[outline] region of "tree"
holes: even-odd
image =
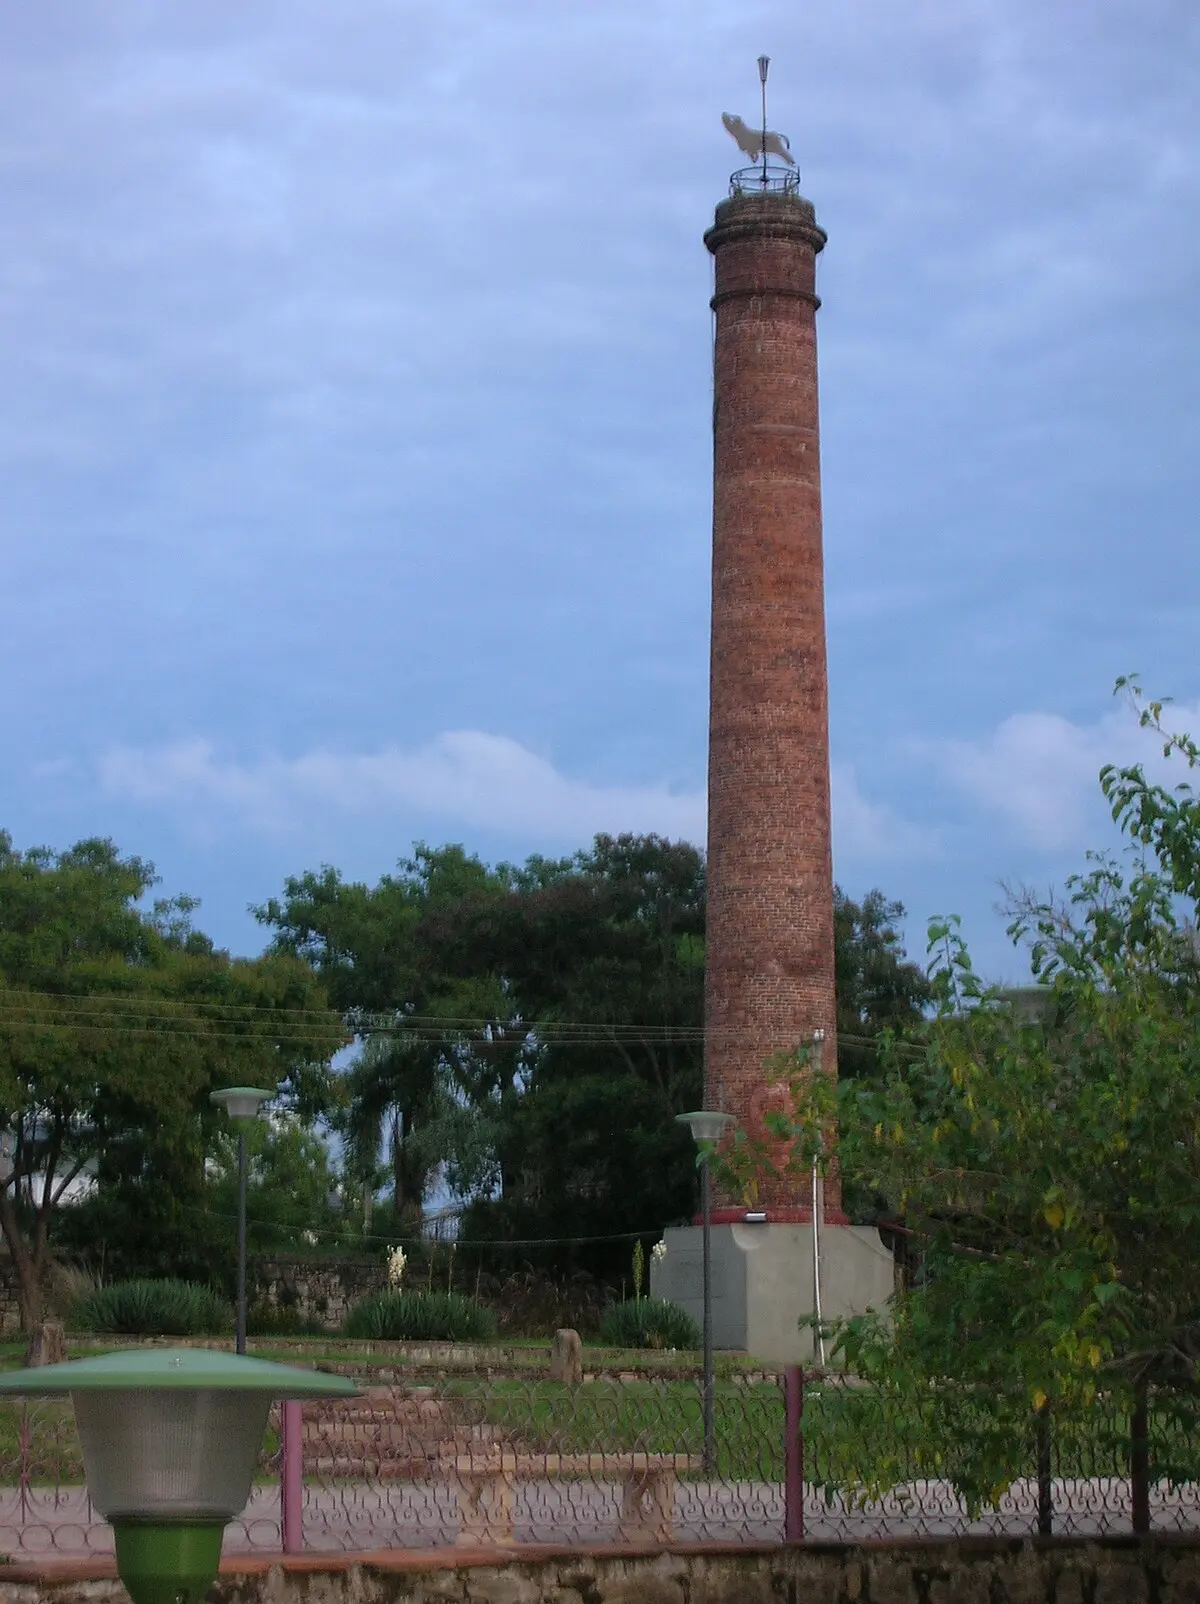
[[[901,902],[886,898],[877,888],[870,891],[857,903],[838,886],[834,886],[835,961],[838,1038],[838,1076],[843,1079],[874,1073],[877,1065],[877,1042],[881,1032],[904,1033],[919,1027],[932,1000],[932,987],[923,969],[906,957],[900,925],[906,910]]]
[[[138,906],[156,879],[151,865],[135,857],[122,858],[110,841],[86,840],[59,854],[42,848],[21,852],[0,832],[0,1228],[16,1269],[23,1326],[38,1325],[54,1218],[75,1183],[91,1175],[100,1187],[140,1187],[167,1208],[203,1187],[206,1133],[218,1116],[208,1105],[208,1092],[232,1079],[278,1086],[294,1105],[310,1113],[323,1098],[328,1060],[344,1034],[307,965],[293,959],[233,960],[192,927],[188,899]]]
[[[836,1090],[819,1076],[792,1075],[794,1106],[780,1133],[791,1138],[791,1161],[803,1169],[835,1126],[842,1173],[884,1195],[921,1247],[919,1282],[883,1310],[843,1323],[835,1334],[846,1362],[881,1386],[920,1401],[952,1377],[957,1402],[986,1397],[994,1421],[1012,1404],[1007,1426],[981,1439],[968,1490],[981,1497],[1002,1487],[1034,1408],[1050,1408],[1060,1425],[1078,1418],[1104,1388],[1136,1400],[1153,1386],[1184,1400],[1197,1396],[1200,1361],[1200,963],[1194,934],[1200,886],[1200,800],[1189,782],[1168,790],[1136,766],[1103,769],[1100,783],[1128,847],[1122,856],[1093,855],[1084,871],[1068,880],[1064,902],[1026,895],[1009,932],[1029,949],[1036,1007],[987,987],[975,971],[953,918],[931,926],[938,1015],[917,1043],[887,1038],[881,1078],[846,1081]],[[1190,737],[1164,731],[1162,703],[1148,703],[1132,688],[1143,724],[1159,733],[1165,754],[1196,770],[1200,752]]]
[[[629,1236],[692,1213],[695,1162],[691,1141],[674,1117],[701,1101],[705,882],[703,857],[694,847],[653,837],[600,835],[590,850],[551,870],[540,861],[510,898],[510,970],[513,992],[525,1001],[536,1045],[520,1095],[508,1100],[498,1134],[503,1191],[475,1204],[462,1224],[464,1238],[523,1241],[522,1256],[563,1268],[583,1266],[612,1275],[628,1264]]]
[[[393,1195],[403,1206],[418,1203],[435,1173],[470,1205],[462,1233],[495,1243],[547,1241],[544,1254],[522,1247],[521,1256],[602,1269],[627,1262],[628,1242],[577,1249],[553,1238],[622,1238],[692,1214],[695,1181],[693,1144],[674,1118],[702,1099],[705,870],[697,848],[654,836],[601,836],[574,857],[486,867],[459,847],[422,847],[373,887],[345,882],[331,867],[286,881],[284,896],[258,911],[274,932],[273,950],[304,957],[316,966],[337,1004],[362,1026],[365,1049],[345,1078],[343,1128],[350,1174],[370,1192],[382,1147],[390,1149]],[[852,1063],[865,1074],[874,1062],[872,1039],[885,1026],[919,1016],[927,988],[919,970],[906,962],[896,923],[904,910],[875,891],[857,903],[837,892],[839,1004]]]
[[[283,900],[273,899],[255,912],[275,932],[270,950],[312,963],[362,1042],[363,1050],[344,1080],[339,1124],[345,1144],[347,1176],[364,1190],[368,1214],[380,1149],[388,1147],[396,1217],[407,1207],[419,1212],[432,1172],[444,1161],[457,1170],[464,1192],[498,1179],[479,1130],[487,1124],[491,1103],[511,1092],[522,1066],[528,1027],[518,1023],[519,1005],[497,967],[505,951],[503,909],[516,884],[516,871],[503,864],[491,870],[456,845],[434,850],[421,844],[375,887],[345,881],[333,867],[287,879]]]

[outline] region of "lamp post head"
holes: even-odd
[[[257,1088],[237,1086],[213,1091],[210,1095],[210,1101],[219,1106],[223,1106],[231,1119],[251,1119],[259,1116],[261,1105],[276,1094],[272,1091]]]
[[[114,1525],[118,1568],[135,1604],[200,1604],[218,1568],[224,1526],[246,1506],[271,1403],[276,1398],[352,1396],[358,1389],[346,1378],[198,1348],[122,1352],[0,1376],[0,1395],[71,1394],[89,1493],[97,1511]]]
[[[695,1141],[699,1144],[718,1142],[725,1134],[733,1119],[731,1115],[717,1111],[700,1110],[676,1115],[676,1122],[687,1125]]]

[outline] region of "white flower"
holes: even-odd
[[[661,1263],[667,1255],[667,1245],[665,1240],[660,1240],[651,1248],[651,1257],[654,1262]]]
[[[316,1232],[310,1229],[306,1229],[301,1234],[301,1240],[306,1246],[315,1247],[318,1242],[318,1237]]]
[[[387,1261],[387,1275],[389,1287],[395,1290],[400,1288],[406,1263],[406,1256],[402,1247],[398,1246],[389,1253]]]

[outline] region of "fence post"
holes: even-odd
[[[1145,1384],[1140,1382],[1135,1388],[1133,1404],[1130,1417],[1130,1468],[1132,1515],[1132,1527],[1135,1534],[1146,1534],[1150,1531],[1149,1496],[1148,1396]]]
[[[1051,1536],[1053,1531],[1053,1515],[1050,1405],[1048,1399],[1038,1407],[1035,1414],[1036,1472],[1037,1484],[1037,1535],[1044,1537]]]
[[[804,1537],[804,1448],[802,1430],[804,1391],[803,1369],[800,1365],[785,1368],[785,1541],[792,1542],[802,1541]]]
[[[302,1457],[303,1405],[299,1400],[285,1400],[281,1407],[281,1542],[284,1553],[297,1553],[303,1549],[303,1461]]]

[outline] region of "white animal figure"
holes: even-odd
[[[739,116],[723,113],[722,119],[724,126],[741,150],[753,161],[758,161],[763,152],[764,144],[767,155],[776,155],[789,165],[795,165],[786,136],[774,131],[767,131],[764,135],[762,130],[749,127]]]

